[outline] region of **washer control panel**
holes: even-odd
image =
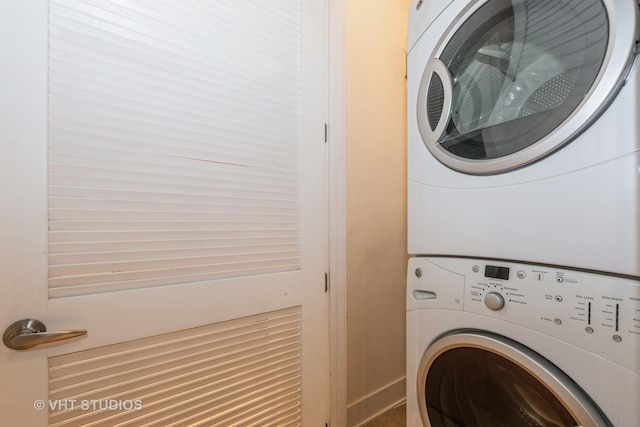
[[[445,275],[449,275],[449,288],[433,289],[434,295],[441,291],[453,302],[440,307],[465,311],[491,317],[532,329],[596,353],[635,372],[640,372],[640,281],[633,279],[548,266],[462,258],[443,258],[423,258],[431,274],[440,275],[436,283],[444,283]]]
[[[488,261],[482,264],[472,263],[466,276],[465,285],[464,310],[498,317],[518,323],[536,321],[541,325],[561,325],[567,323],[580,328],[585,334],[592,334],[597,331],[610,335],[613,342],[621,342],[626,335],[630,340],[635,336],[640,337],[640,283],[633,280],[578,271],[564,270],[556,268],[526,265],[518,265]]]

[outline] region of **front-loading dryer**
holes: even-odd
[[[408,249],[411,254],[489,257],[560,265],[640,277],[640,73],[636,60],[638,49],[638,2],[634,0],[422,0],[412,3],[409,22],[408,83]]]
[[[483,259],[415,257],[409,261],[407,298],[407,427],[640,427],[640,281],[543,265],[517,263]]]

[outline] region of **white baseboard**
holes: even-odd
[[[347,426],[352,427],[356,427],[361,426],[386,412],[391,409],[404,403],[406,399],[406,377],[402,377],[394,382],[349,405],[347,409]]]

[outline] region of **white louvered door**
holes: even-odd
[[[0,7],[0,314],[3,329],[19,319],[35,318],[45,323],[48,331],[87,329],[86,336],[21,350],[0,348],[0,426],[240,426],[323,425],[328,418],[327,318],[325,287],[327,252],[326,146],[323,133],[327,106],[327,2],[323,0],[234,1],[230,0],[5,0]]]

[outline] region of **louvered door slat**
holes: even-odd
[[[262,421],[267,425],[279,425],[282,420],[300,421],[300,396],[301,376],[300,353],[301,313],[298,307],[278,311],[115,345],[51,358],[49,364],[51,401],[73,400],[81,410],[53,410],[50,415],[51,426],[112,426],[171,425],[182,426],[202,424],[210,426],[248,425]],[[109,401],[140,401],[142,408],[138,410],[104,410]],[[81,409],[82,402],[87,402],[88,409]]]
[[[112,0],[50,0],[49,108],[49,163],[50,297],[55,298],[94,293],[295,270],[299,267],[300,252],[298,171],[300,120],[300,4],[294,0],[247,9],[233,2],[172,2]],[[204,244],[200,239],[217,239]]]

